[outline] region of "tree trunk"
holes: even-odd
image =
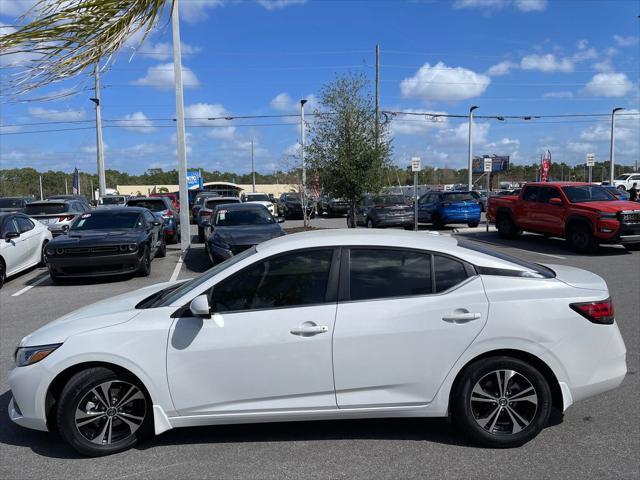
[[[351,221],[350,226],[351,228],[355,228],[357,227],[356,220],[356,211],[355,213],[356,207],[356,201],[352,200],[350,202],[350,209],[349,214],[351,217]]]

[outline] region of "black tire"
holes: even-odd
[[[175,234],[170,237],[168,242],[165,243],[173,244],[177,244],[179,241],[179,233],[176,232]]]
[[[204,229],[202,226],[198,226],[198,240],[200,243],[204,243],[205,240]]]
[[[515,239],[519,233],[519,229],[515,223],[508,214],[499,214],[496,220],[496,226],[500,237],[506,239]]]
[[[161,240],[161,244],[158,248],[156,253],[156,257],[161,258],[167,257],[166,256],[167,250],[166,241],[164,238]]]
[[[353,221],[351,215],[348,215],[347,218],[347,227],[350,228],[355,228],[354,224],[353,226]]]
[[[444,228],[445,225],[441,217],[437,214],[433,214],[431,220],[431,222],[434,228],[439,230],[440,229]]]
[[[366,227],[369,228],[376,228],[376,225],[373,219],[369,217],[368,217],[366,221]]]
[[[46,254],[46,248],[49,241],[45,240],[42,245],[41,250],[41,258],[39,264],[36,266],[40,267],[45,266],[47,265]]]
[[[150,250],[148,245],[145,245],[144,248],[139,267],[137,272],[139,276],[146,277],[150,275],[151,271],[151,263]]]
[[[6,279],[6,267],[3,259],[0,258],[0,290],[2,287]]]
[[[624,247],[629,251],[640,251],[640,243],[637,243],[633,244],[625,244]]]
[[[522,360],[506,356],[500,356],[481,359],[467,366],[456,383],[451,398],[451,409],[454,421],[463,432],[474,441],[484,446],[496,448],[510,448],[520,446],[534,438],[547,424],[552,409],[552,397],[550,387],[544,376],[534,367]],[[529,387],[533,387],[533,394],[523,392],[529,391]],[[519,418],[512,414],[515,410]],[[518,400],[518,398],[527,398],[527,400]]]
[[[598,248],[598,243],[593,235],[589,226],[585,224],[576,224],[571,226],[570,227],[567,236],[567,240],[570,246],[578,253],[585,254],[594,253]]]
[[[137,379],[129,375],[119,373],[103,367],[85,369],[71,377],[61,392],[56,411],[56,420],[58,429],[63,439],[73,448],[83,455],[94,457],[109,455],[129,449],[152,433],[152,404],[146,391]],[[120,408],[115,408],[119,401],[125,401]],[[105,384],[108,397],[105,401],[104,388]],[[102,444],[92,442],[103,438]],[[89,415],[95,415],[95,420],[91,421]],[[130,424],[120,420],[126,417]],[[76,420],[78,414],[82,419]]]
[[[469,228],[474,228],[478,227],[479,223],[480,222],[470,222],[467,224]]]

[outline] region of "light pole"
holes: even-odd
[[[472,106],[469,111],[468,128],[468,189],[470,192],[473,188],[472,165],[472,131],[473,115],[473,111],[480,107],[476,106]]]
[[[301,201],[303,212],[303,221],[304,227],[308,227],[308,220],[306,206],[306,171],[304,155],[305,141],[304,116],[304,106],[307,102],[306,98],[300,100],[301,112],[300,118],[301,140],[301,155],[302,177]]]
[[[96,134],[97,169],[99,184],[99,196],[102,197],[106,194],[106,180],[105,175],[104,152],[102,133],[101,110],[99,74],[99,66],[97,63],[94,70],[95,92],[95,97],[89,99],[95,104]],[[95,200],[95,193],[92,188],[91,195],[92,200]]]
[[[254,152],[254,141],[252,137],[251,142],[251,154],[252,174],[252,190],[255,194],[255,173]]]
[[[614,167],[615,163],[614,142],[615,115],[615,113],[624,109],[621,107],[617,107],[612,110],[611,119],[611,126],[610,149],[610,177],[609,184],[613,186],[614,178]]]

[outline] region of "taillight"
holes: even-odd
[[[74,216],[75,215],[64,215],[66,216],[62,216],[58,217],[58,222],[68,221],[73,220]]]
[[[210,211],[201,211],[200,214],[202,216],[211,216],[212,212]]]
[[[610,298],[600,301],[577,303],[570,304],[570,307],[575,311],[580,314],[592,323],[601,324],[613,324],[615,314],[612,300]]]
[[[165,217],[173,217],[173,212],[170,210],[165,210],[167,211],[163,211],[162,215]]]

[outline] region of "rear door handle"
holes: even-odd
[[[290,332],[291,334],[305,336],[310,336],[322,333],[326,333],[329,329],[327,326],[315,325],[306,325],[291,329]]]
[[[464,323],[475,320],[482,318],[480,313],[451,313],[453,314],[446,315],[442,317],[442,320],[452,323]]]

